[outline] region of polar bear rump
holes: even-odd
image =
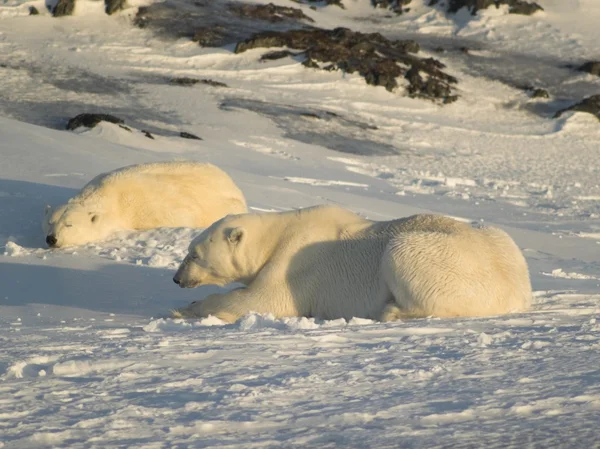
[[[206,227],[226,215],[246,212],[246,204],[243,194],[228,175],[216,166],[207,163],[189,162],[161,162],[130,166],[99,175],[91,181],[74,197],[65,204],[54,208],[47,207],[42,225],[47,244],[52,247],[72,246],[102,240],[119,230],[137,230],[161,227]]]
[[[177,316],[215,316],[231,322],[250,312],[271,313],[277,317],[303,316],[327,319],[360,317],[386,321],[404,318],[435,316],[441,317],[486,316],[526,310],[530,306],[531,288],[527,264],[518,247],[505,232],[495,228],[475,228],[444,216],[419,215],[387,222],[372,222],[338,207],[323,206],[282,213],[246,214],[226,217],[210,226],[190,244],[189,251],[173,280],[182,287],[240,282],[247,286],[222,295],[212,295],[178,311]]]

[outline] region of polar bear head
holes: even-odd
[[[250,253],[248,234],[248,222],[252,220],[251,216],[246,214],[228,216],[214,223],[193,240],[188,249],[188,254],[182,262],[173,279],[176,284],[183,288],[191,288],[207,284],[211,284],[223,286],[233,282],[240,282],[247,285],[255,277],[258,270],[255,266],[256,258],[248,257]]]
[[[116,230],[114,226],[95,208],[91,208],[81,203],[71,201],[56,208],[47,205],[42,226],[48,246],[54,248],[58,248],[68,246],[74,246],[103,239]]]

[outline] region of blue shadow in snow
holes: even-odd
[[[4,245],[9,238],[22,246],[33,247],[45,247],[44,238],[42,230],[42,221],[46,204],[55,205],[62,204],[77,193],[76,189],[48,185],[30,182],[0,179],[0,245]]]

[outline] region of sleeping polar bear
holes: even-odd
[[[494,315],[525,310],[529,307],[532,295],[527,265],[518,247],[505,232],[494,228],[475,228],[443,216],[419,215],[386,222],[373,222],[339,207],[319,206],[290,212],[247,214],[228,216],[213,224],[192,241],[187,255],[173,279],[183,288],[207,284],[225,285],[236,280],[248,286],[223,294],[215,294],[172,313],[181,317],[203,317],[212,315],[232,323],[249,312],[270,313],[276,317],[301,316],[329,319],[359,317],[383,321],[426,316],[449,317]]]
[[[129,166],[99,175],[87,184],[79,194],[54,210],[48,206],[43,222],[43,228],[48,246],[56,248],[82,244],[101,240],[118,230],[138,230],[159,227],[206,227],[227,214],[247,212],[246,203],[243,194],[227,174],[211,163],[185,162],[160,162]]]

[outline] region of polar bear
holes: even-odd
[[[138,230],[159,227],[206,227],[225,215],[247,212],[247,207],[243,194],[227,174],[212,164],[187,161],[183,162],[171,161],[133,165],[98,175],[83,188],[80,193],[55,210],[47,206],[43,226],[47,245],[56,248],[83,244],[105,239],[117,230]]]
[[[530,305],[532,294],[527,264],[518,247],[504,231],[491,227],[475,228],[447,217],[435,215],[418,215],[386,222],[370,221],[339,207],[319,206],[290,212],[245,214],[225,217],[209,227],[191,242],[188,253],[173,279],[181,287],[194,287],[205,284],[223,285],[236,281],[247,286],[224,294],[215,294],[172,313],[176,317],[203,317],[212,315],[232,323],[249,312],[270,313],[277,317],[300,316],[330,319],[359,317],[382,321],[431,316],[443,317],[486,316],[526,310]]]

